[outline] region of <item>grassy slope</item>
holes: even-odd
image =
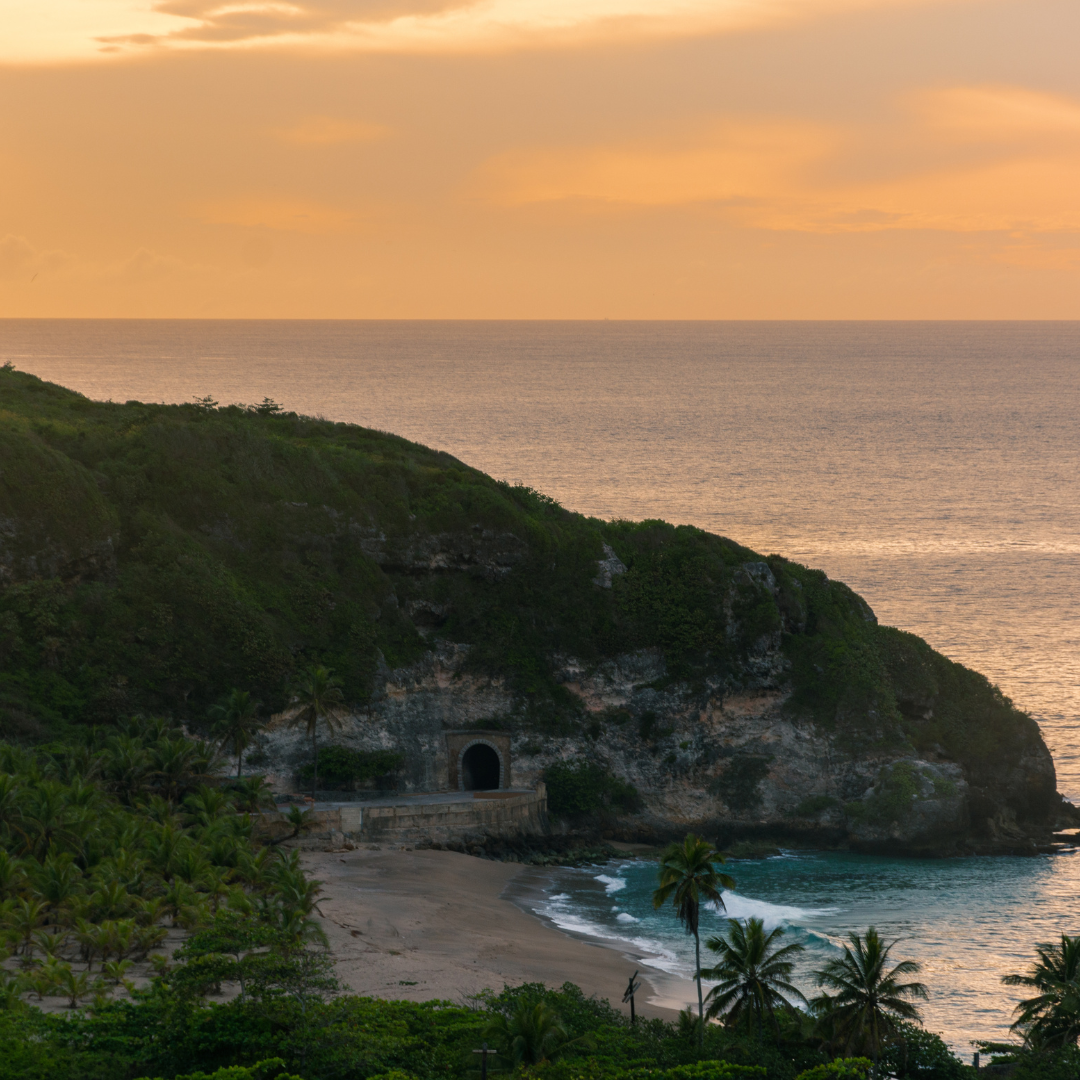
[[[31,738],[59,734],[67,724],[107,723],[135,711],[164,714],[199,725],[210,703],[233,686],[251,689],[269,708],[281,707],[297,666],[315,657],[335,668],[352,703],[370,695],[379,666],[409,664],[429,646],[405,613],[410,601],[426,600],[448,614],[434,636],[473,645],[470,664],[508,677],[520,696],[518,723],[569,730],[581,723],[577,703],[551,675],[555,651],[594,663],[636,647],[658,646],[687,694],[752,682],[747,660],[761,637],[780,631],[791,663],[794,706],[841,730],[851,744],[940,745],[981,783],[1039,739],[1037,727],[981,676],[943,658],[914,636],[877,626],[864,603],[842,584],[773,555],[767,559],[779,586],[776,596],[741,568],[762,558],[727,539],[661,522],[607,523],[573,514],[531,490],[503,485],[450,457],[396,437],[351,425],[231,408],[100,403],[8,368],[0,371],[0,732]],[[408,571],[396,554],[432,535],[472,543],[477,534],[517,536],[519,556],[509,573]],[[608,591],[591,583],[607,542],[629,568]],[[381,567],[364,553],[361,543],[382,533],[390,554]]]

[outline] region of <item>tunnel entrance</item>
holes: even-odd
[[[461,763],[461,771],[464,790],[483,790],[500,789],[500,759],[496,750],[488,744],[478,743],[470,747],[464,752]]]

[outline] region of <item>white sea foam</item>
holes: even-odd
[[[609,895],[619,891],[625,888],[627,883],[625,879],[606,875],[599,875],[594,878],[605,885],[605,892]]]
[[[562,930],[603,940],[619,942],[641,954],[640,961],[645,964],[667,972],[683,975],[686,967],[673,951],[654,939],[643,937],[628,937],[573,913],[560,905],[546,905],[538,908],[538,912],[548,918],[551,922]],[[639,921],[628,916],[633,922]]]
[[[836,908],[803,908],[795,906],[774,904],[744,896],[734,892],[724,892],[723,897],[725,910],[716,913],[722,918],[746,919],[759,918],[763,921],[767,929],[788,924],[798,924],[812,917],[833,913]]]
[[[640,920],[625,912],[620,912],[616,918],[619,923],[638,923]]]

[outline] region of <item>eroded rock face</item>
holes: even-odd
[[[1032,746],[1001,779],[991,814],[987,813],[985,789],[974,789],[959,763],[922,758],[902,745],[856,751],[839,736],[794,713],[783,685],[784,661],[778,649],[763,649],[757,659],[759,686],[724,696],[717,686],[692,695],[679,685],[665,686],[665,666],[659,650],[643,650],[587,671],[568,656],[557,660],[562,684],[582,702],[587,718],[580,733],[555,737],[519,728],[514,696],[502,681],[469,674],[464,667],[468,646],[442,644],[413,667],[380,673],[380,688],[368,711],[347,717],[331,741],[359,750],[398,750],[407,760],[397,780],[400,791],[440,790],[447,786],[446,730],[499,727],[512,730],[512,786],[533,786],[551,763],[593,761],[636,786],[644,801],[641,813],[607,821],[604,827],[624,838],[659,840],[695,829],[726,843],[743,836],[763,836],[900,854],[937,855],[979,851],[1032,852],[1049,838],[1025,820],[1024,808],[1033,788],[1054,787],[1053,762],[1041,743]],[[279,717],[259,748],[277,790],[291,790],[296,769],[311,757],[309,741]]]

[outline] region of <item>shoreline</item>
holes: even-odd
[[[463,1005],[482,990],[539,981],[552,988],[570,982],[628,1015],[630,1007],[621,1003],[622,993],[636,967],[644,985],[636,1000],[637,1015],[674,1021],[681,1006],[671,993],[680,980],[648,967],[631,947],[565,931],[527,906],[551,877],[550,869],[497,862],[446,851],[363,848],[354,851],[305,852],[304,868],[324,885],[319,908],[341,982],[360,995],[418,1001],[447,1000]]]
[[[650,963],[650,954],[632,942],[618,937],[607,938],[559,925],[552,918],[532,907],[543,896],[543,885],[552,881],[560,867],[530,867],[522,867],[522,872],[508,882],[502,895],[524,913],[563,937],[591,946],[609,950],[616,953],[638,968],[638,977],[651,990],[646,1001],[651,1007],[663,1011],[668,1019],[676,1019],[680,1011],[688,1006],[696,1008],[696,987],[693,981],[665,971]],[[642,1002],[639,998],[636,1008],[640,1015]]]

